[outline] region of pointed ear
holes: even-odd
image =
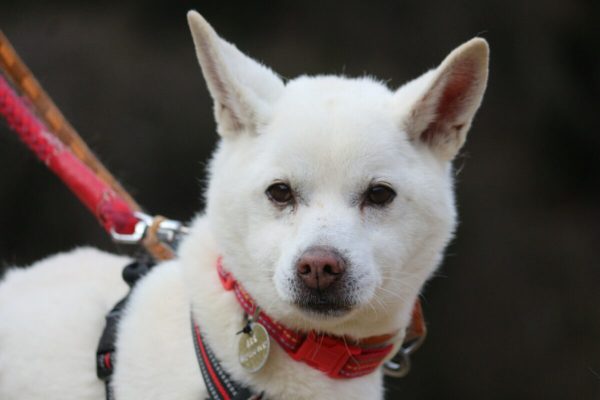
[[[272,103],[278,98],[284,86],[283,82],[273,71],[243,54],[233,45],[220,38],[204,18],[195,11],[189,11],[187,15],[198,59],[209,90],[214,102],[214,108],[219,134],[224,137],[232,137],[242,132],[255,133],[258,126],[268,120]]]
[[[398,106],[404,108],[404,128],[413,142],[425,144],[442,160],[448,161],[454,158],[463,144],[475,113],[479,107],[487,84],[489,51],[488,43],[482,38],[475,38],[460,46],[450,53],[437,69],[430,71],[399,89],[395,95]],[[407,101],[409,104],[406,110]]]

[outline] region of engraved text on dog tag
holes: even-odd
[[[239,362],[247,371],[253,373],[259,371],[265,364],[269,356],[270,344],[270,340],[268,332],[266,330],[260,323],[254,322],[251,326],[251,331],[240,335],[238,355],[239,353]]]

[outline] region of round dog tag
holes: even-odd
[[[270,340],[269,335],[265,328],[259,323],[254,322],[251,326],[251,332],[240,334],[239,347],[239,362],[247,371],[253,373],[259,371],[265,364],[268,358],[270,349]]]

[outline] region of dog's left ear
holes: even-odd
[[[460,46],[450,53],[437,69],[428,72],[400,88],[395,95],[398,106],[403,110],[403,127],[413,142],[428,146],[437,157],[445,161],[453,159],[463,145],[473,118],[481,102],[487,84],[489,51],[488,43],[482,38],[475,38]]]
[[[271,69],[248,57],[238,50],[235,46],[219,37],[209,23],[197,11],[189,11],[187,15],[190,28],[196,49],[197,56],[210,93],[214,101],[214,109],[218,132],[223,138],[232,138],[243,132],[250,133],[256,133],[257,127],[269,119],[270,113],[270,106],[280,95],[284,87],[284,83]]]

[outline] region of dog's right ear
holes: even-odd
[[[284,87],[283,81],[269,68],[248,57],[238,50],[235,46],[219,37],[209,23],[198,13],[192,10],[187,15],[199,62],[210,93],[214,101],[214,109],[219,133],[223,138],[233,137],[243,132],[256,133],[257,127],[269,120],[271,105],[280,95]]]

